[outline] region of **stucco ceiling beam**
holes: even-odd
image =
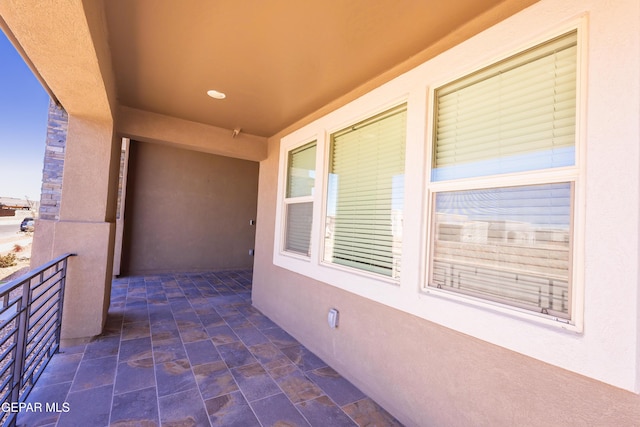
[[[140,141],[166,144],[186,149],[253,161],[260,161],[267,158],[267,138],[241,133],[234,137],[234,130],[226,129],[132,108],[121,106],[118,111],[117,131],[119,135]]]

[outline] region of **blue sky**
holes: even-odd
[[[40,195],[43,161],[45,146],[47,113],[49,98],[46,92],[1,30],[0,32],[0,197],[12,197],[23,198],[27,196],[32,200],[40,200]]]

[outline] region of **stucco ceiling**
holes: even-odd
[[[261,136],[270,136],[341,96],[372,80],[431,46],[465,28],[467,33],[476,32],[533,2],[527,0],[232,0],[104,0],[108,37],[118,101],[121,105],[229,129],[241,127],[244,132]],[[205,94],[211,88],[227,93],[226,100],[214,100]]]

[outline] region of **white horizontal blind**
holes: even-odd
[[[432,175],[434,181],[569,166],[575,165],[574,143],[576,103],[576,48],[577,35],[574,31],[447,85],[436,90],[435,138]]]
[[[375,117],[332,135],[329,174],[329,185],[327,205],[327,231],[325,239],[325,261],[392,277],[399,278],[402,237],[402,213],[404,197],[404,178],[406,123],[406,105],[402,105]]]
[[[570,302],[571,229],[573,196],[573,183],[560,183],[437,193],[435,197],[435,229],[431,285],[525,308],[565,318],[569,318]]]
[[[288,157],[287,190],[286,198],[306,196],[311,196],[314,188],[315,178],[316,143],[312,142],[289,152]]]
[[[302,203],[291,203],[287,204],[287,223],[285,241],[285,250],[308,256],[310,248],[311,232],[313,206],[313,202],[304,202]]]
[[[310,256],[310,248],[313,208],[312,198],[315,182],[316,142],[314,141],[301,147],[291,150],[288,154],[287,179],[287,189],[285,202],[286,214],[286,223],[284,237],[284,250],[306,256]]]

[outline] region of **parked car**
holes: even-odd
[[[33,231],[34,227],[34,218],[30,217],[25,217],[22,221],[20,225],[20,231]]]

